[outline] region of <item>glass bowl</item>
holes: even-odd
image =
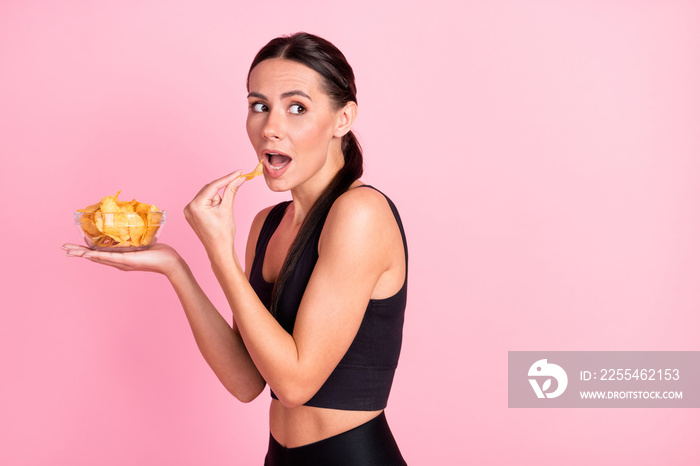
[[[165,212],[161,211],[137,212],[74,212],[75,223],[89,249],[116,252],[136,251],[148,249],[156,243],[165,223],[166,217]]]

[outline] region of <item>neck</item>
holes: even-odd
[[[317,174],[302,184],[292,189],[291,192],[293,203],[293,215],[292,220],[294,225],[298,226],[302,223],[315,203],[334,178],[344,165],[344,158],[342,153],[333,157],[329,156],[326,163]]]

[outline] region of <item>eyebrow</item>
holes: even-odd
[[[284,99],[295,96],[300,96],[305,98],[311,101],[312,100],[310,96],[304,92],[300,90],[292,90],[281,94],[280,99]],[[259,99],[267,100],[266,96],[260,93],[256,92],[251,92],[248,94],[248,98],[254,97],[255,98],[261,98]]]

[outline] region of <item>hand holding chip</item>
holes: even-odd
[[[227,254],[232,253],[235,225],[233,213],[233,201],[238,188],[248,179],[238,170],[204,186],[190,203],[184,209],[185,218],[195,232],[209,254],[220,252]],[[221,195],[218,193],[223,190]]]

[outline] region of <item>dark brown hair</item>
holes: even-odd
[[[317,72],[322,78],[323,89],[338,110],[350,102],[357,103],[355,79],[353,71],[342,52],[327,40],[311,34],[301,32],[292,35],[279,37],[272,40],[260,50],[252,62],[248,75],[248,80],[254,67],[266,59],[281,58],[302,64]],[[347,190],[363,173],[363,158],[361,146],[351,130],[343,137],[341,146],[345,163],[314,204],[304,220],[284,262],[274,287],[270,309],[271,313],[275,315],[281,295],[294,270],[303,251],[317,229],[325,220],[335,200]]]

